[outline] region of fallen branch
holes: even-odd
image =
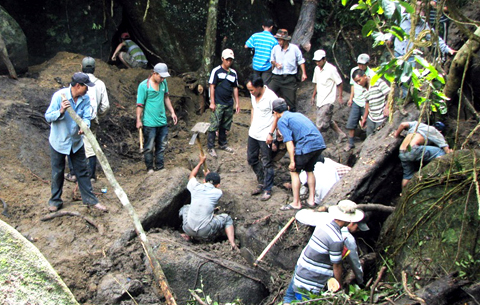
[[[85,216],[84,216],[77,212],[69,211],[60,211],[46,215],[39,219],[42,221],[45,221],[53,219],[57,217],[70,216],[74,216],[79,217],[83,219],[88,223],[94,227],[96,228],[100,235],[103,235],[103,229],[102,227],[97,225],[93,220]]]
[[[370,298],[370,303],[373,303],[373,297],[375,290],[378,285],[380,281],[383,276],[384,272],[388,269],[387,268],[386,266],[383,266],[380,271],[379,271],[376,279],[374,283],[371,287]]]
[[[374,211],[383,212],[392,213],[395,211],[395,207],[391,206],[387,206],[382,204],[366,203],[368,204],[358,204],[357,207],[358,208],[364,211]]]
[[[34,173],[33,173],[31,169],[28,168],[28,169],[33,176],[34,176],[42,182],[46,184],[50,185],[50,182],[43,179]]]
[[[127,195],[117,181],[114,175],[107,158],[101,149],[95,137],[86,124],[76,113],[70,106],[67,110],[72,119],[77,123],[84,134],[90,142],[99,162],[101,165],[106,177],[120,201],[131,217],[136,232],[149,260],[155,280],[160,287],[168,305],[176,305],[176,302],[170,289],[166,278],[158,259],[155,255],[153,249],[148,240],[138,215],[128,199]],[[67,99],[63,94],[62,99]]]
[[[421,298],[412,293],[408,287],[407,282],[407,274],[406,272],[402,270],[402,283],[403,287],[409,298],[411,298],[411,299],[421,303],[422,305],[426,305],[426,302]]]
[[[268,214],[270,215],[267,215],[263,217],[252,222],[252,226],[254,224],[256,224],[260,222],[262,222],[268,219],[272,216],[272,214]]]
[[[190,293],[199,304],[204,305],[209,305],[203,301],[194,291],[190,290]]]

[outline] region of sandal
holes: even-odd
[[[303,208],[296,208],[291,205],[292,204],[288,204],[286,205],[281,207],[280,209],[281,211],[296,210],[300,210]]]
[[[264,189],[263,185],[259,184],[255,190],[251,192],[251,195],[254,196],[261,194],[263,191],[263,187]]]
[[[65,180],[67,180],[67,181],[75,183],[77,180],[76,176],[74,174],[70,173],[65,173],[64,176]]]
[[[272,195],[271,196],[271,191],[265,191],[263,195],[260,200],[262,201],[266,201],[270,199]]]

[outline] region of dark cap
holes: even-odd
[[[445,128],[445,124],[439,121],[435,122],[437,123],[433,123],[435,124],[433,125],[438,131],[443,132]]]
[[[94,58],[90,57],[85,57],[82,61],[82,68],[86,68],[88,67],[95,68],[95,62]]]
[[[90,80],[87,74],[86,74],[82,72],[78,72],[74,74],[72,78],[72,82],[78,83],[86,85],[90,87],[93,87],[95,84],[92,82]]]
[[[215,185],[220,184],[221,179],[220,178],[219,174],[215,172],[210,172],[206,175],[205,180],[206,182]]]
[[[288,110],[288,108],[287,104],[283,98],[276,98],[272,103],[273,112],[274,111],[279,113],[283,113],[284,111]]]

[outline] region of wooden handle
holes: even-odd
[[[201,157],[203,158],[205,156],[199,137],[199,135],[197,135],[196,140],[197,145],[199,148]],[[204,168],[204,172],[206,173],[207,171],[207,167],[206,160],[203,164]]]
[[[295,219],[295,217],[292,217],[289,221],[274,238],[264,250],[256,260],[253,265],[254,266],[256,267],[257,265],[263,258],[270,249],[275,243],[283,234]]]
[[[142,128],[139,128],[139,137],[140,147],[140,151],[143,152],[143,133]]]

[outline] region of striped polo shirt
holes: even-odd
[[[380,123],[384,121],[384,116],[383,111],[386,105],[386,99],[390,91],[390,88],[383,79],[378,79],[374,85],[370,84],[369,88],[365,91],[364,95],[365,99],[365,103],[369,103],[369,110],[368,117],[372,122],[376,123]]]
[[[329,278],[334,277],[333,270],[333,263],[338,264],[342,262],[342,251],[344,247],[343,239],[340,226],[333,220],[331,222],[318,225],[315,230],[307,245],[302,252],[297,262],[296,271],[294,275],[294,290],[298,292],[301,288],[314,293],[318,293],[323,290]]]
[[[125,40],[124,42],[127,47],[127,51],[130,55],[135,61],[144,63],[148,63],[146,57],[143,52],[138,45],[134,42],[130,40]]]
[[[278,41],[274,37],[269,31],[265,31],[253,34],[246,42],[246,46],[249,48],[255,48],[255,53],[253,59],[253,70],[262,72],[271,69],[271,64],[270,60],[271,52],[272,48],[276,45],[278,45]]]

